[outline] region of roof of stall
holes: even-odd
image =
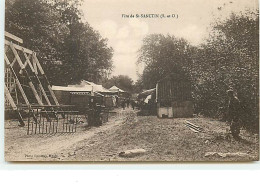
[[[54,86],[53,84],[52,89],[52,90],[61,91],[76,92],[87,92],[85,91],[89,92],[92,91],[92,87],[90,86],[79,87],[73,86]]]
[[[117,87],[118,86],[114,86],[109,89],[109,90],[113,92],[125,92],[125,91]]]
[[[102,93],[107,93],[111,92],[111,91],[105,88],[101,85],[95,84],[95,83],[83,80],[82,80],[80,84],[75,85],[61,86],[52,86],[52,89],[55,90],[63,91],[78,92],[92,92],[90,91]]]

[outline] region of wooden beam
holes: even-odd
[[[10,33],[5,31],[5,37],[11,38],[12,39],[20,43],[23,43],[23,40],[20,38]]]
[[[16,105],[8,89],[5,84],[4,91],[5,95],[9,102],[13,110],[18,110],[17,106]]]
[[[24,66],[16,50],[15,49],[14,44],[12,43],[10,43],[11,50],[12,50],[19,64],[21,69],[25,72],[25,76],[27,77],[28,81],[28,83],[37,101],[39,105],[43,105],[43,103],[40,98],[38,94],[34,85],[33,84],[28,72],[27,71]]]
[[[25,52],[29,54],[32,54],[34,52],[32,50],[25,48],[16,44],[12,43],[14,48]],[[6,40],[5,41],[5,45],[10,46],[11,44],[11,42]]]
[[[25,56],[26,60],[24,64],[25,68],[27,64],[28,64],[34,74],[35,72],[35,71],[30,61],[30,58],[25,54],[27,53],[23,52],[24,56]],[[31,56],[31,55],[30,54],[30,56]]]
[[[9,47],[7,46],[4,47],[4,52],[7,53],[9,49]]]
[[[9,67],[11,71],[12,72],[15,79],[17,85],[22,95],[27,106],[30,106],[30,104],[26,95],[18,78],[15,73],[14,69],[13,69],[7,56],[6,55],[5,53],[4,57],[7,67]]]
[[[45,91],[39,78],[31,63],[29,58],[28,57],[25,52],[23,52],[24,56],[25,56],[26,60],[28,63],[34,75],[38,82],[38,84],[40,88],[40,90],[41,90],[46,101],[48,105],[52,105],[51,104]]]
[[[51,96],[53,99],[56,105],[59,105],[59,103],[53,91],[47,78],[44,72],[38,59],[39,58],[37,58],[35,53],[33,53],[33,57],[37,65],[41,75],[44,77],[45,81],[47,84],[47,86],[51,95]]]
[[[17,57],[15,57],[10,65],[13,66],[15,63],[17,59],[15,58]]]
[[[4,88],[4,92],[7,99],[11,105],[12,109],[17,113],[17,117],[19,121],[20,125],[18,126],[23,126],[25,125],[22,117],[12,97],[7,87],[6,86],[5,84]]]
[[[37,57],[36,58],[36,53],[33,53],[33,57],[36,63],[36,65],[37,65],[39,70],[42,75],[45,75],[44,70],[43,70],[41,65]]]

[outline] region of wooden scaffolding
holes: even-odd
[[[27,126],[28,126],[27,134],[38,133],[43,133],[58,132],[58,123],[61,118],[63,120],[62,131],[65,132],[76,132],[77,115],[77,111],[73,111],[69,106],[60,105],[54,93],[35,52],[22,46],[24,40],[5,31],[5,46],[4,50],[5,72],[5,85],[4,89],[5,95],[5,111],[11,111],[19,121],[19,126],[26,126],[25,117],[28,118]]]

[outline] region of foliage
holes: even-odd
[[[44,65],[45,71],[48,77],[53,84],[57,84],[64,85],[78,82],[82,79],[88,79],[93,81],[97,81],[112,69],[112,61],[113,49],[107,46],[107,40],[102,38],[100,34],[96,31],[87,23],[83,23],[81,20],[81,13],[79,10],[80,1],[76,0],[60,1],[28,0],[18,0],[10,1],[10,0],[6,2],[6,9],[5,30],[24,39],[24,46],[36,51],[40,61]]]
[[[146,64],[141,78],[145,89],[155,88],[154,87],[158,80],[175,71],[186,71],[191,64],[192,66],[192,60],[190,56],[190,53],[193,49],[186,40],[177,38],[169,35],[165,36],[161,34],[153,34],[144,38],[142,47],[139,51],[138,63]]]
[[[241,14],[232,14],[225,20],[216,20],[212,23],[209,37],[206,43],[196,47],[190,45],[182,39],[178,39],[173,36],[151,35],[145,38],[139,54],[139,62],[145,64],[144,71],[138,83],[144,88],[151,88],[155,86],[156,82],[166,74],[175,71],[183,71],[189,75],[192,82],[192,90],[195,112],[212,117],[219,115],[219,111],[225,115],[227,104],[227,98],[226,91],[231,88],[235,91],[241,102],[242,110],[240,116],[243,124],[247,129],[258,130],[258,99],[259,95],[258,91],[259,47],[259,36],[258,32],[259,20],[258,14],[253,12],[248,12]]]

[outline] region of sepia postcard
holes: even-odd
[[[5,0],[4,65],[5,120],[4,125],[5,161],[39,161],[136,162],[230,162],[259,161],[259,5],[257,0],[102,0]]]

